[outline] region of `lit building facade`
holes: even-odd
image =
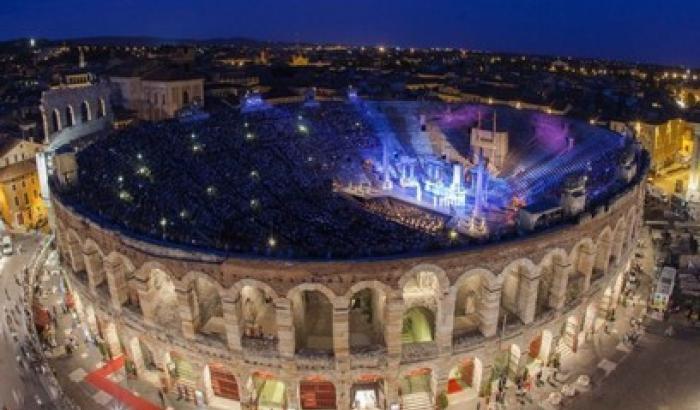
[[[44,223],[47,217],[46,209],[41,195],[35,159],[36,154],[42,149],[42,145],[23,140],[15,139],[9,139],[6,143],[0,156],[0,211],[4,224],[9,227],[15,229],[33,228]]]

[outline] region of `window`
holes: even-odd
[[[29,203],[29,199],[27,194],[26,191],[23,195],[25,203],[25,205],[28,205]]]
[[[15,191],[16,191],[16,186],[14,183],[12,186],[12,190]]]
[[[14,199],[15,205],[18,206],[19,206],[19,200],[17,196],[15,196]]]
[[[35,190],[34,189],[33,194],[35,198],[38,197],[37,191]]]
[[[25,188],[26,188],[26,184],[25,181],[22,181],[22,187]]]
[[[23,151],[21,154],[21,159],[24,160],[25,158],[25,154]]]

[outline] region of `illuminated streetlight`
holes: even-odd
[[[268,246],[271,247],[275,247],[277,242],[276,243],[276,239],[272,236],[271,235],[268,239]]]

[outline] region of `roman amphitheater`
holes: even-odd
[[[476,408],[476,397],[487,395],[502,376],[533,375],[555,357],[573,355],[599,331],[616,307],[640,228],[648,156],[621,135],[562,117],[500,107],[411,102],[307,102],[303,104],[251,107],[241,112],[212,113],[211,118],[197,122],[174,121],[135,127],[56,154],[52,201],[59,255],[69,277],[79,314],[105,342],[111,356],[124,354],[138,378],[223,409],[429,409],[446,396],[449,410]]]

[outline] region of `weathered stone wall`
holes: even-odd
[[[474,248],[427,255],[351,261],[292,261],[252,258],[223,258],[214,254],[186,252],[136,240],[100,226],[55,200],[58,250],[67,269],[73,272],[71,283],[88,312],[97,312],[96,326],[107,326],[109,350],[125,349],[143,379],[175,383],[165,371],[145,370],[139,345],[149,345],[159,369],[166,369],[172,355],[189,360],[196,376],[191,387],[211,395],[206,368],[212,363],[221,364],[236,373],[243,408],[254,408],[247,382],[256,371],[267,371],[285,383],[290,407],[298,408],[298,385],[307,377],[321,377],[335,384],[338,409],[349,410],[351,385],[371,374],[385,381],[383,390],[387,403],[399,403],[400,378],[417,369],[430,369],[434,393],[445,390],[450,370],[464,360],[478,359],[478,391],[488,381],[496,359],[506,350],[520,353],[520,359],[526,356],[533,340],[547,336],[549,354],[569,343],[564,335],[565,323],[574,323],[575,339],[585,342],[614,306],[638,236],[645,190],[642,184],[621,195],[610,206],[574,225],[563,225],[555,229],[516,240]],[[353,293],[369,288],[384,299],[379,327],[384,329],[382,349],[360,353],[349,351],[349,311]],[[303,291],[318,291],[331,301],[333,348],[330,356],[298,353],[296,341],[307,320],[298,308]],[[273,344],[244,344],[240,302],[244,286],[256,287],[274,306],[276,336]],[[463,339],[454,334],[455,305],[460,288],[472,286],[472,277],[479,275],[478,334]],[[410,306],[427,307],[435,316],[434,342],[417,345],[405,344],[401,336],[404,314]],[[150,320],[149,309],[160,302],[152,280],[157,277],[170,282],[176,290],[180,327],[165,327]],[[201,333],[203,307],[198,301],[198,281],[208,281],[207,298],[219,296],[224,324],[219,338]],[[505,275],[515,275],[519,283],[510,315],[502,309],[502,290]],[[422,287],[431,291],[425,295],[406,294],[406,290]],[[538,296],[546,300],[544,313],[538,310]],[[522,365],[516,360],[511,366],[517,370]]]

